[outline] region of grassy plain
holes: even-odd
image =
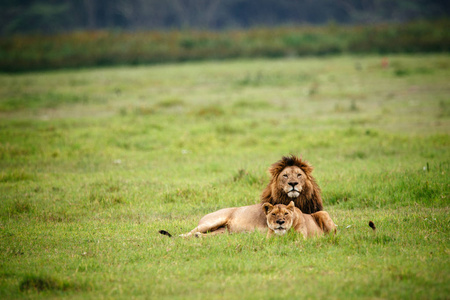
[[[450,220],[449,216],[450,126],[450,57],[446,55],[389,56],[389,67],[383,66],[380,56],[342,56],[338,57],[191,63],[146,67],[124,67],[9,75],[0,75],[0,299],[100,298],[187,299],[273,299],[290,298],[325,299],[448,299],[450,292]],[[220,208],[256,203],[268,180],[267,167],[282,156],[291,153],[300,154],[315,166],[315,177],[322,188],[325,207],[339,227],[337,235],[305,241],[294,235],[268,240],[260,233],[228,235],[202,239],[170,239],[157,233],[160,228],[178,234],[192,229],[202,215]],[[378,226],[375,234],[367,225],[370,219]]]

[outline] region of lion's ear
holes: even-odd
[[[273,209],[273,205],[269,203],[265,202],[267,203],[264,203],[262,207],[266,215]]]
[[[294,201],[291,201],[287,207],[288,210],[294,211],[295,210],[295,206]]]

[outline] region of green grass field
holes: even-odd
[[[449,216],[450,128],[450,55],[396,55],[389,57],[389,67],[383,67],[381,56],[345,56],[314,58],[190,63],[147,67],[122,67],[9,75],[0,75],[0,299],[54,299],[59,298],[104,299],[286,299],[448,299],[450,292],[450,220]],[[170,238],[157,234],[160,228],[178,235],[192,229],[204,214],[222,208],[256,203],[269,178],[266,169],[282,155],[300,154],[315,167],[314,175],[322,189],[325,208],[338,226],[338,234],[304,241],[294,234],[268,241],[262,233],[225,235],[201,239]],[[369,219],[377,225],[376,234],[368,227]]]

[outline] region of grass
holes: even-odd
[[[225,299],[296,298],[319,299],[447,299],[450,292],[450,239],[449,209],[450,129],[448,83],[450,60],[448,55],[394,55],[388,57],[388,66],[380,56],[345,56],[318,58],[189,63],[148,67],[124,67],[9,75],[0,75],[0,298],[5,299],[92,298]],[[288,153],[300,154],[315,166],[314,174],[323,192],[325,207],[338,226],[338,235],[304,241],[295,235],[269,240],[261,233],[226,235],[202,239],[170,239],[157,233],[160,228],[177,235],[192,229],[204,214],[225,207],[256,203],[268,180],[267,167]],[[375,233],[368,225],[370,219],[378,227]]]

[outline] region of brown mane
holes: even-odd
[[[293,155],[290,156],[284,157],[275,163],[268,169],[271,176],[270,182],[264,190],[261,196],[261,203],[269,202],[273,205],[280,204],[288,205],[293,200],[296,206],[304,213],[309,214],[323,210],[323,207],[320,188],[311,174],[314,168],[306,161]],[[277,189],[277,184],[278,177],[283,170],[289,166],[296,166],[302,169],[307,178],[306,183],[299,197],[293,199],[288,197],[284,192]]]

